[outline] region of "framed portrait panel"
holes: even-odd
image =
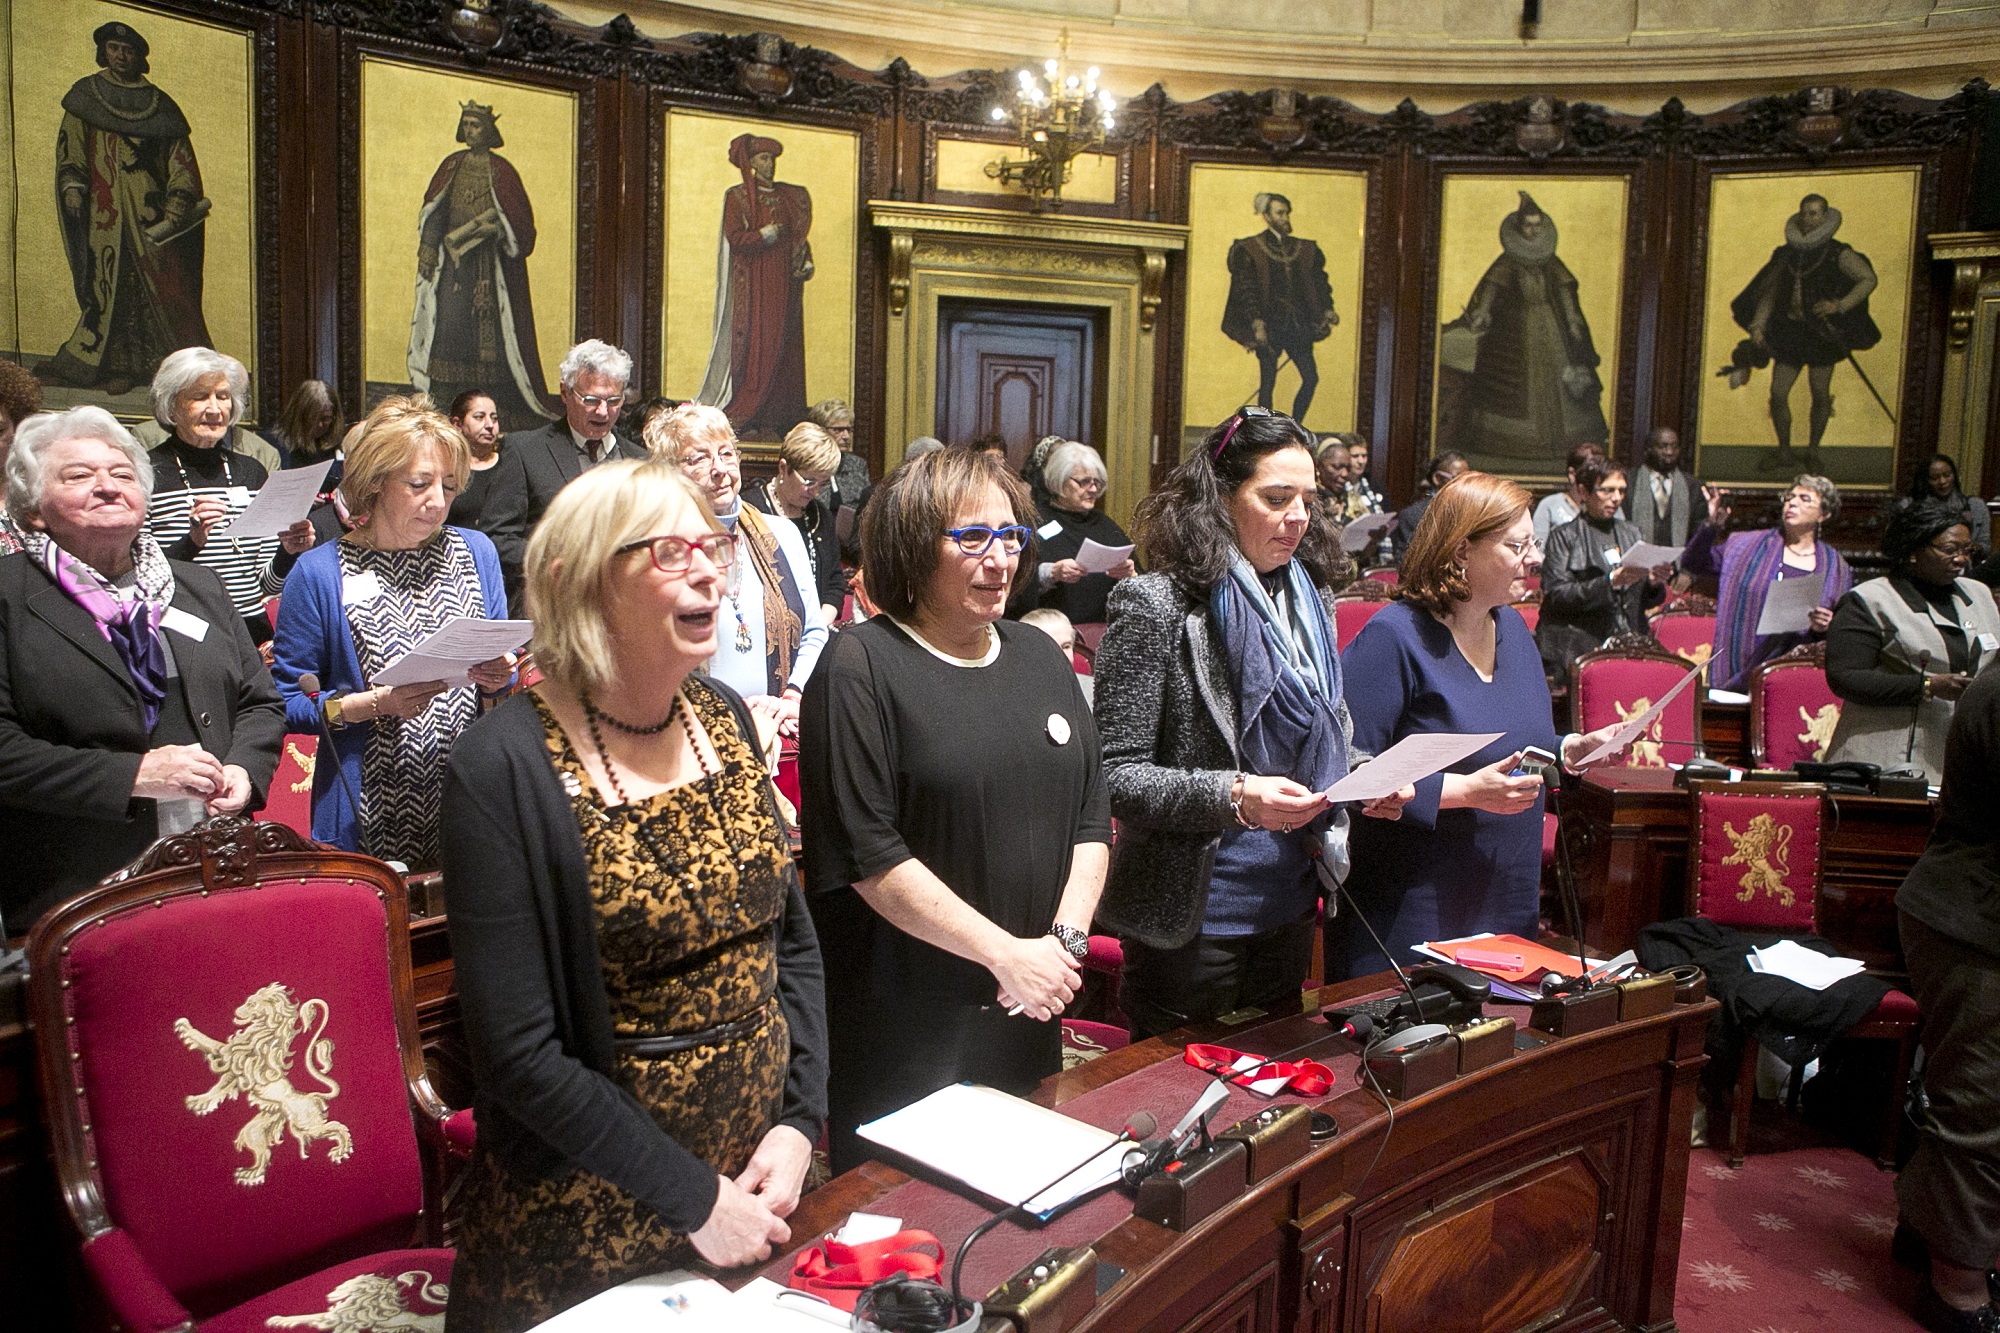
[[[805,417],[806,406],[831,396],[853,401],[856,303],[856,231],[860,212],[860,134],[850,130],[737,118],[673,109],[665,113],[662,393],[721,407],[746,441],[774,441]]]
[[[11,86],[7,237],[0,277],[0,354],[21,362],[43,382],[45,404],[53,409],[95,403],[128,418],[151,417],[149,383],[162,357],[186,345],[212,345],[257,371],[256,33],[101,0],[16,0],[5,56]]]
[[[1567,451],[1583,442],[1607,443],[1614,438],[1631,180],[1623,175],[1504,175],[1446,172],[1441,181],[1432,434],[1435,450],[1458,449],[1473,468],[1533,482],[1562,478]]]
[[[1905,378],[1922,168],[1909,165],[1808,171],[1715,173],[1709,176],[1695,467],[1705,481],[1784,486],[1799,472],[1816,472],[1843,486],[1892,487]]]
[[[1188,291],[1182,390],[1184,435],[1196,441],[1243,404],[1257,403],[1294,416],[1315,433],[1356,429],[1360,325],[1369,189],[1368,172],[1196,162],[1189,167]]]
[[[367,403],[388,394],[427,391],[442,408],[463,390],[478,389],[494,397],[505,430],[529,428],[558,415],[558,367],[576,328],[579,96],[563,89],[501,81],[364,54],[359,61],[360,371]]]

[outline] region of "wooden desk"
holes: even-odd
[[[999,1226],[975,1249],[966,1287],[986,1291],[1048,1246],[1091,1243],[1102,1260],[1128,1270],[1080,1326],[1083,1333],[1166,1330],[1322,1333],[1367,1329],[1670,1330],[1693,1108],[1705,1024],[1716,1006],[1706,1002],[1530,1050],[1397,1106],[1393,1126],[1373,1093],[1355,1086],[1353,1044],[1330,1036],[1314,1054],[1336,1072],[1335,1096],[1322,1103],[1342,1132],[1184,1234],[1134,1218],[1126,1197],[1100,1199],[1036,1232]],[[1143,1106],[1171,1124],[1194,1095],[1161,1096],[1162,1079],[1182,1071],[1200,1088],[1200,1074],[1182,1064],[1180,1038],[1199,1037],[1268,1056],[1292,1049],[1326,1028],[1296,1015],[1227,1029],[1215,1025],[1108,1054],[1046,1082],[1036,1100],[1109,1124]],[[986,1211],[873,1162],[808,1195],[790,1224],[800,1240],[824,1235],[855,1209],[890,1212],[938,1235],[947,1256]],[[1321,1004],[1379,991],[1382,976],[1319,991]],[[1237,1119],[1237,1093],[1216,1120],[1221,1127]]]
[[[1616,769],[1589,774],[1569,796],[1569,814],[1586,941],[1592,949],[1614,953],[1633,946],[1643,925],[1684,916],[1690,794],[1673,786],[1671,772],[1658,769]],[[1933,802],[1841,795],[1835,797],[1825,843],[1819,933],[1845,952],[1889,973],[1903,970],[1893,902],[1894,893],[1926,845],[1934,816]]]

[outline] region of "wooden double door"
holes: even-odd
[[[1038,439],[1052,434],[1104,447],[1106,311],[1090,307],[947,299],[939,301],[936,419],[939,437],[947,443],[966,443],[978,435],[997,434],[1006,441],[1010,462],[1018,469]]]

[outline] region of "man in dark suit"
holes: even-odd
[[[509,606],[518,606],[523,582],[522,566],[528,537],[557,491],[588,468],[614,457],[644,460],[648,454],[641,441],[622,439],[613,432],[632,372],[632,359],[625,351],[592,338],[572,347],[560,365],[563,419],[538,428],[502,436],[483,528],[497,547],[506,581]]]
[[[1468,470],[1468,462],[1463,454],[1455,450],[1447,450],[1436,455],[1431,461],[1427,474],[1427,487],[1422,494],[1400,510],[1392,539],[1393,550],[1398,561],[1402,559],[1432,498],[1441,487]]]
[[[1257,356],[1260,370],[1257,404],[1270,408],[1281,358],[1289,356],[1301,377],[1290,415],[1303,423],[1319,382],[1314,348],[1339,322],[1322,251],[1315,241],[1293,236],[1290,199],[1275,193],[1258,193],[1252,202],[1267,224],[1265,232],[1233,241],[1227,260],[1230,282],[1221,331]]]
[[[1692,528],[1693,488],[1689,474],[1679,469],[1681,446],[1677,431],[1660,425],[1649,432],[1643,465],[1634,472],[1627,500],[1627,513],[1645,541],[1664,546],[1685,546]]]

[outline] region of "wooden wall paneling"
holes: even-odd
[[[367,336],[362,311],[361,80],[363,58],[371,56],[444,73],[570,92],[577,96],[575,259],[573,306],[569,342],[593,335],[600,327],[598,244],[606,234],[615,238],[616,227],[600,228],[600,174],[618,178],[620,138],[604,136],[603,80],[552,61],[540,63],[475,56],[404,37],[343,29],[340,33],[337,85],[338,163],[343,187],[339,199],[339,388],[351,414],[358,416],[366,405],[363,352]],[[541,349],[546,361],[556,350],[546,346]]]
[[[598,138],[605,160],[597,178],[597,232],[592,307],[598,315],[594,325],[579,324],[579,334],[598,337],[631,351],[635,364],[633,391],[646,397],[659,393],[657,348],[653,343],[659,323],[657,300],[647,304],[658,278],[645,267],[656,247],[645,228],[653,216],[653,198],[648,190],[653,135],[646,88],[624,78],[599,80],[600,128]]]

